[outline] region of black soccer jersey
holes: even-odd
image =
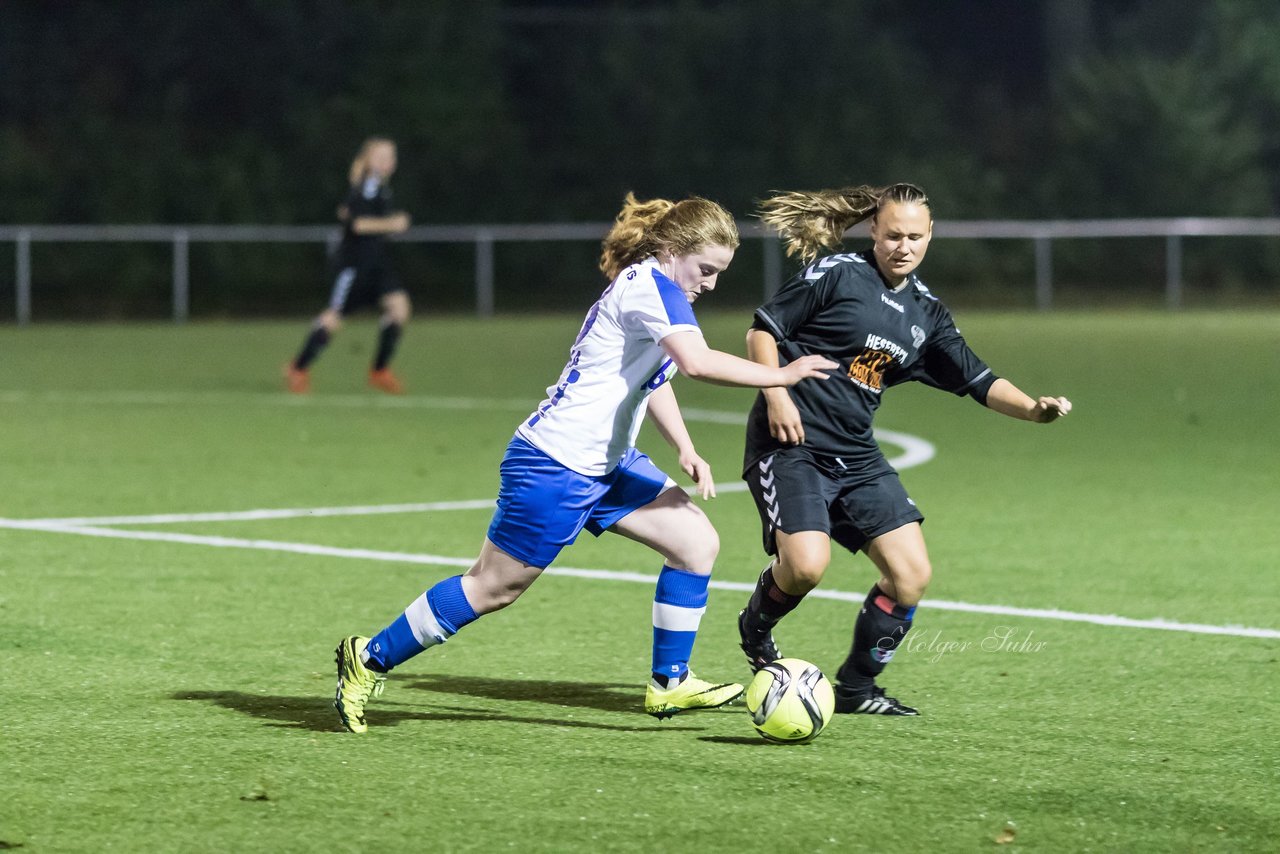
[[[885,388],[914,380],[983,402],[995,376],[967,345],[946,308],[913,273],[897,290],[890,290],[881,278],[871,252],[825,256],[798,273],[755,313],[754,327],[771,333],[777,340],[782,365],[804,355],[820,354],[841,364],[827,380],[806,380],[788,389],[802,419],[805,433],[805,446],[810,452],[837,458],[841,466],[870,474],[890,468],[872,437],[872,420]],[[744,469],[763,457],[787,447],[769,435],[766,400],[759,394],[748,419]]]
[[[363,270],[371,270],[383,268],[386,262],[384,235],[358,235],[353,230],[353,224],[358,217],[383,217],[392,213],[390,188],[375,176],[370,175],[352,188],[343,204],[346,213],[342,240],[339,252],[339,267],[356,267]]]

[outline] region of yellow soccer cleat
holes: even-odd
[[[343,725],[353,733],[367,732],[364,710],[369,699],[382,695],[386,675],[367,668],[361,660],[360,655],[368,643],[369,638],[352,636],[343,640],[335,650],[337,669],[337,686],[333,705],[338,712]]]
[[[674,687],[663,689],[650,682],[646,692],[645,712],[662,720],[684,711],[716,708],[731,702],[743,694],[745,686],[735,683],[725,683],[717,684],[699,679],[690,672],[684,680]]]

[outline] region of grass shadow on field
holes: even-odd
[[[322,732],[333,732],[342,730],[331,702],[327,697],[262,695],[231,691],[191,691],[172,694],[174,700],[205,702],[241,713],[253,718],[266,719],[266,726]],[[380,704],[368,707],[367,718],[370,727],[395,726],[404,721],[451,722],[505,722],[629,732],[697,730],[701,728],[664,726],[655,720],[650,726],[630,726],[551,718],[529,717],[475,710],[464,710],[453,707],[445,711],[416,711],[403,708],[395,708]]]
[[[263,695],[232,691],[188,691],[173,693],[172,698],[176,700],[205,702],[241,713],[253,718],[267,719],[269,726],[327,732],[341,728],[329,697]],[[394,725],[402,719],[413,719],[431,717],[420,713],[401,712],[394,710],[378,710],[381,723]],[[375,718],[371,710],[369,718]]]
[[[469,676],[433,675],[407,683],[405,687],[426,691],[510,701],[528,701],[555,705],[586,708],[609,712],[644,714],[641,698],[642,687],[634,683],[599,683],[535,680],[517,680]]]
[[[767,741],[760,737],[740,736],[701,736],[698,740],[711,743],[736,745],[752,747],[773,747],[780,746]]]

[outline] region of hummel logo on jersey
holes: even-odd
[[[766,504],[767,511],[771,524],[771,528],[780,524],[779,509],[776,502],[778,489],[774,487],[767,492],[763,491],[773,484],[775,474],[768,474],[774,458],[772,454],[758,463],[758,469],[762,474],[757,478],[761,486],[762,497]],[[767,481],[765,475],[767,473]]]
[[[885,294],[881,292],[880,297],[883,302],[895,310],[900,313],[904,313],[904,309],[901,304],[892,300]]]
[[[838,254],[819,259],[804,271],[803,277],[807,281],[813,282],[823,277],[830,268],[840,263],[851,261],[862,260],[851,254]]]

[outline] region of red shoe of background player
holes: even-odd
[[[304,394],[309,392],[310,388],[310,381],[308,371],[296,368],[292,362],[285,364],[283,372],[287,390],[291,393],[296,394]]]
[[[371,370],[368,379],[368,384],[372,387],[390,394],[400,395],[404,393],[404,387],[400,380],[393,374],[389,368],[378,370]]]

